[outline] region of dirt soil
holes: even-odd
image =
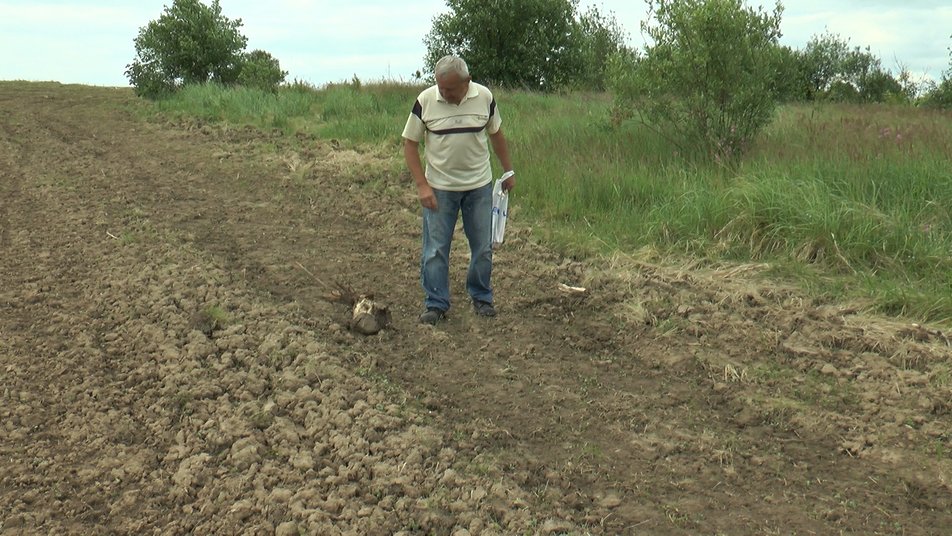
[[[487,320],[473,315],[464,291],[466,241],[460,234],[452,259],[453,300],[448,321],[433,328],[416,322],[423,302],[418,280],[419,207],[396,148],[357,151],[343,143],[245,128],[146,119],[129,90],[0,82],[0,534],[473,534],[950,534],[952,530],[952,355],[948,335],[933,327],[866,315],[848,304],[827,303],[758,277],[764,266],[660,266],[640,257],[568,259],[541,243],[515,208],[494,272],[499,317]],[[372,337],[350,332],[347,307],[323,298],[339,282],[389,304],[394,326]]]

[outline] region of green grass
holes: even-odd
[[[289,88],[279,93],[271,93],[259,90],[239,87],[226,88],[210,84],[204,85],[187,86],[170,98],[157,101],[156,106],[159,111],[174,117],[189,117],[214,122],[224,122],[241,125],[249,124],[264,128],[278,128],[288,132],[293,131],[296,123],[310,116],[317,100],[316,94],[304,87]]]
[[[204,312],[211,321],[215,323],[218,329],[230,323],[230,316],[225,309],[216,305],[205,308]]]
[[[739,165],[728,168],[682,153],[650,129],[635,122],[613,124],[611,97],[600,93],[559,95],[496,91],[518,176],[513,202],[519,218],[532,221],[565,251],[584,254],[637,250],[645,246],[671,256],[689,256],[716,262],[770,262],[772,276],[800,282],[806,289],[838,299],[863,300],[882,312],[944,323],[952,321],[952,113],[895,105],[789,105],[782,108]],[[192,87],[156,105],[162,113],[307,133],[348,143],[384,145],[399,160],[400,133],[420,87],[389,83],[332,85],[318,90],[301,84],[272,93],[210,86]]]

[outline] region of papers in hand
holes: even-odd
[[[509,198],[508,193],[503,190],[502,183],[514,175],[514,172],[510,171],[503,174],[495,183],[493,187],[492,214],[492,247],[495,249],[503,243],[506,225],[508,217],[508,206]]]

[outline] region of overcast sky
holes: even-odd
[[[355,75],[365,82],[385,78],[409,80],[413,72],[421,68],[425,50],[422,40],[431,27],[433,17],[446,10],[445,0],[220,0],[225,17],[243,20],[242,33],[249,38],[248,49],[264,49],[279,59],[290,80],[298,79],[317,85],[351,79]],[[44,80],[110,86],[128,85],[124,68],[135,56],[133,41],[139,29],[158,17],[173,0],[0,0],[0,80]],[[937,78],[949,67],[949,47],[952,42],[952,0],[786,0],[780,42],[800,49],[811,37],[827,30],[850,40],[850,45],[869,46],[894,73],[900,62],[914,72]],[[613,13],[631,36],[631,44],[639,47],[644,43],[639,27],[646,11],[642,0],[581,0],[580,11],[593,4]]]

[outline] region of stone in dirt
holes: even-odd
[[[391,315],[387,306],[374,301],[372,297],[362,296],[353,307],[353,315],[350,326],[352,330],[364,335],[374,335],[391,324]]]
[[[543,525],[542,530],[542,534],[549,535],[564,533],[568,533],[574,530],[575,528],[573,524],[563,520],[548,519]]]

